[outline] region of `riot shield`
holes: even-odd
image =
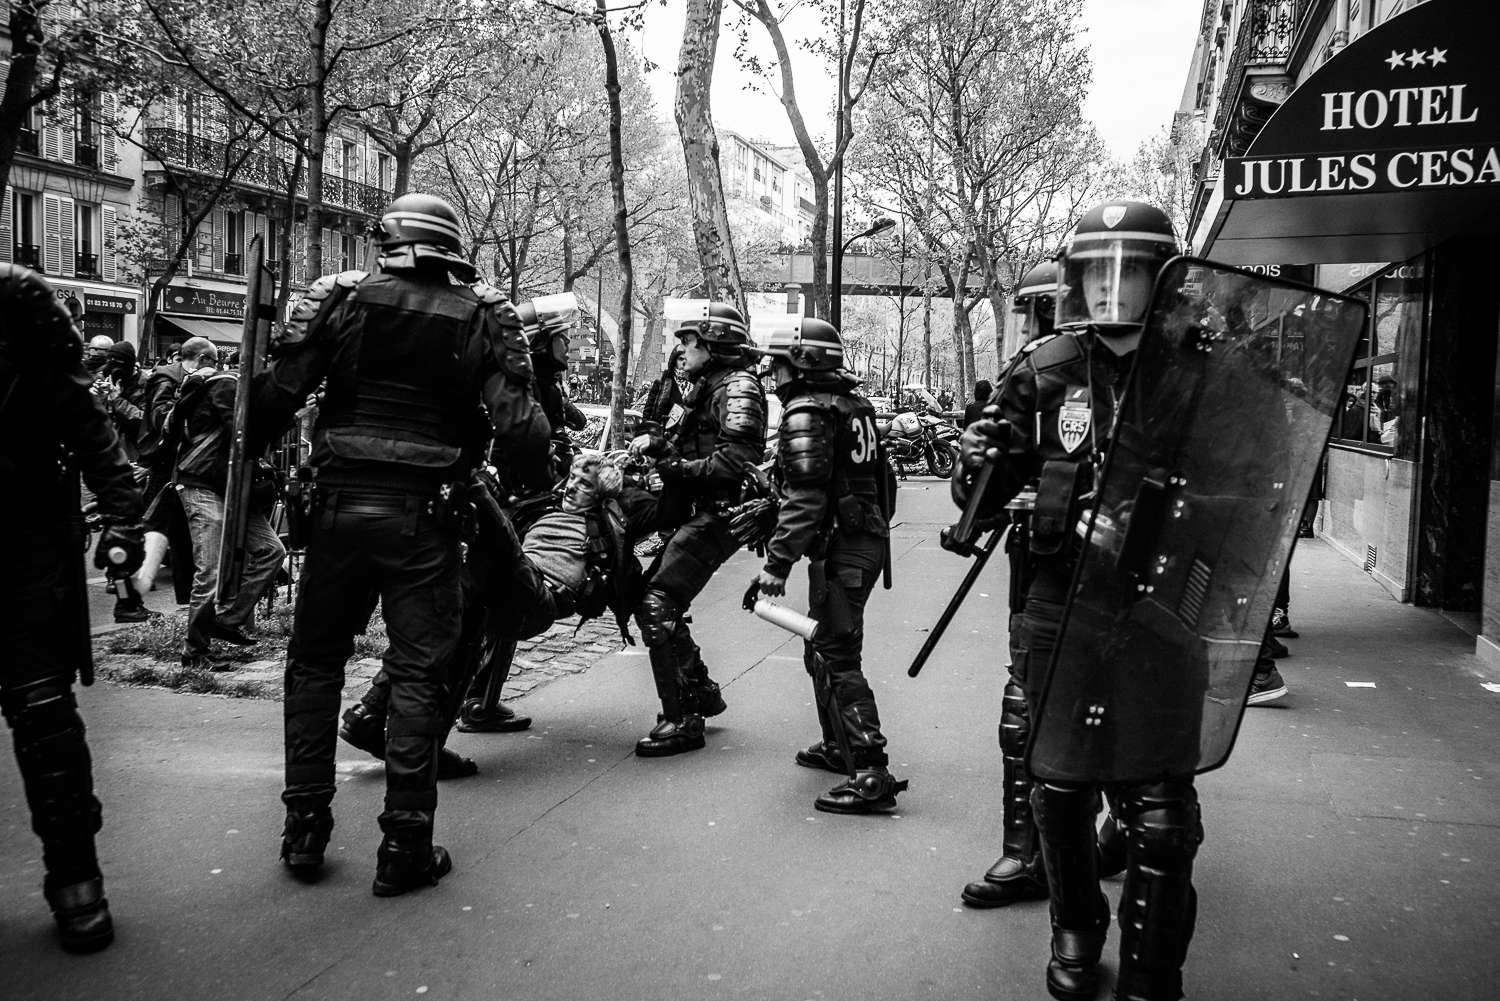
[[[274,279],[266,267],[263,238],[257,235],[251,242],[247,257],[249,265],[235,406],[218,571],[217,600],[220,605],[232,602],[239,593],[245,564],[247,524],[251,501],[251,490],[257,457],[250,454],[247,445],[248,421],[252,380],[264,368],[274,310]]]
[[[1365,321],[1365,303],[1318,289],[1180,257],[1161,272],[1101,475],[1078,525],[1083,544],[1027,751],[1028,768],[1038,780],[1082,783],[1141,782],[1211,770],[1226,761],[1235,739],[1274,598]]]

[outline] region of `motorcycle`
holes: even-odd
[[[901,478],[924,471],[940,478],[950,478],[956,465],[960,432],[952,424],[933,415],[907,411],[898,414],[877,416],[877,430],[883,440],[893,471]]]

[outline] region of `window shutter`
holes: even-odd
[[[162,249],[162,255],[169,258],[177,252],[182,236],[179,200],[174,196],[168,195],[164,197],[163,210],[163,219],[165,235],[165,245]]]
[[[59,159],[61,146],[60,131],[57,126],[54,112],[48,112],[44,119],[41,153],[44,158],[55,161]]]
[[[112,282],[117,281],[116,249],[115,249],[117,229],[117,210],[110,206],[101,206],[101,234],[100,261],[101,275],[105,281]]]
[[[76,275],[76,204],[73,198],[59,196],[58,222],[60,269],[57,273],[67,278]]]
[[[335,244],[333,231],[328,228],[323,228],[321,232],[322,250],[322,275],[337,273],[338,261],[338,252]]]
[[[55,275],[59,273],[61,265],[60,232],[60,199],[57,195],[43,194],[42,259],[43,271],[48,274]]]
[[[66,90],[53,105],[56,120],[57,152],[54,158],[66,163],[75,163],[75,111],[73,105],[73,94]]]
[[[225,209],[214,209],[211,215],[210,244],[210,265],[212,270],[216,272],[222,272],[224,267],[226,216]]]
[[[14,229],[12,216],[14,196],[12,186],[5,186],[3,205],[0,205],[0,262],[10,263],[13,261]]]
[[[120,160],[119,151],[120,138],[117,133],[120,123],[118,100],[115,95],[108,93],[101,96],[101,119],[99,141],[100,166],[105,172],[118,173]]]
[[[306,285],[307,236],[305,223],[296,223],[294,228],[291,249],[292,258],[291,281],[294,285],[301,286]]]

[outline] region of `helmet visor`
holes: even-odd
[[[1157,275],[1163,263],[1175,254],[1175,245],[1160,239],[1115,238],[1104,240],[1075,241],[1062,260],[1056,325],[1063,329],[1087,326],[1125,328],[1138,327],[1143,323]]]

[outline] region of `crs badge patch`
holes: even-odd
[[[1082,386],[1070,389],[1059,411],[1058,422],[1058,435],[1068,454],[1076,451],[1088,436],[1092,421],[1092,412],[1087,389]]]

